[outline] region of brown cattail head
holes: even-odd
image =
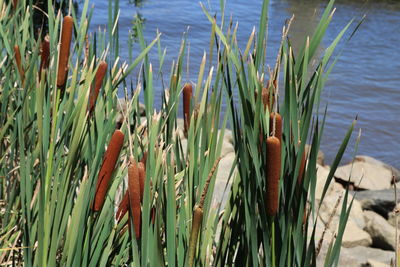
[[[124,138],[124,134],[120,130],[116,130],[112,136],[110,140],[109,146],[108,146],[104,156],[102,165],[99,174],[97,182],[95,200],[94,199],[93,210],[98,211],[102,208],[109,185],[111,177],[120,153],[123,144]]]
[[[49,66],[50,48],[49,36],[47,35],[46,35],[41,45],[41,60],[39,72],[39,82],[41,79],[42,72],[45,68],[46,70]]]
[[[183,105],[184,125],[184,131],[185,135],[187,135],[190,125],[190,117],[191,119],[190,109],[192,94],[192,86],[190,83],[186,83],[183,89]]]
[[[70,46],[72,37],[73,25],[73,18],[70,16],[65,16],[63,20],[61,39],[60,49],[58,62],[58,66],[57,85],[60,88],[64,88],[65,86],[66,81],[68,72],[68,62],[70,50]]]
[[[124,216],[128,210],[129,206],[129,194],[127,189],[120,203],[117,211],[116,216],[117,221],[120,221]]]
[[[89,111],[92,112],[93,112],[94,106],[100,90],[103,82],[103,80],[107,70],[107,64],[105,61],[101,61],[99,64],[99,66],[95,76],[95,84],[94,89],[92,86],[89,98]]]
[[[279,183],[281,167],[281,147],[280,142],[278,138],[274,136],[267,138],[266,144],[267,148],[266,171],[266,185],[267,189],[266,198],[266,203],[267,215],[272,216],[276,215],[278,211],[279,195]]]
[[[24,79],[24,71],[22,65],[21,59],[21,55],[20,50],[18,45],[15,45],[14,48],[15,58],[19,74],[20,74],[20,77],[23,82]]]
[[[282,118],[280,114],[278,113],[272,112],[270,115],[269,125],[271,134],[277,137],[281,143],[282,141]],[[274,129],[275,130],[274,135],[273,133]],[[275,125],[274,123],[275,120]]]
[[[136,237],[138,239],[140,238],[141,224],[141,214],[140,191],[140,183],[138,163],[131,157],[130,161],[130,165],[128,168],[128,184],[129,198],[131,215],[131,219],[133,220]]]
[[[198,235],[201,225],[203,216],[203,210],[200,206],[195,206],[193,213],[192,227],[190,237],[189,244],[188,265],[190,267],[192,267],[194,262],[194,258],[196,250],[197,245]]]
[[[148,154],[146,150],[143,154],[143,155],[140,161],[141,162],[143,163],[146,168],[147,156]]]
[[[268,107],[268,110],[272,110],[270,109],[271,105],[270,107],[269,89],[268,87],[264,87],[263,89],[262,87],[262,93],[261,91],[262,95],[261,93],[262,101],[264,106],[264,110],[266,110]],[[272,105],[273,107],[273,104]]]
[[[301,160],[300,167],[297,179],[297,183],[300,187],[302,185],[303,179],[306,163],[306,151],[303,151],[303,152]]]
[[[139,173],[140,191],[140,199],[141,203],[143,201],[143,197],[145,181],[146,174],[145,169],[145,165],[141,162],[139,162],[138,165]]]
[[[12,2],[14,10],[16,10],[17,9],[18,1],[19,0],[13,0]]]

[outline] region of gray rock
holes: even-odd
[[[229,175],[232,168],[233,163],[235,159],[235,153],[229,153],[220,160],[216,177],[213,195],[213,206],[221,204],[222,207],[224,207],[228,198],[232,181],[233,181],[233,175],[229,180]],[[236,168],[235,171],[236,173]]]
[[[374,212],[370,211],[365,211],[364,213],[365,217],[366,225],[364,229],[367,232],[371,235],[373,242],[372,246],[386,250],[394,250],[396,246],[395,244],[395,240],[396,228],[391,225],[381,216]]]
[[[234,152],[234,148],[232,144],[233,143],[228,142],[225,138],[223,141],[221,152],[221,155],[219,156],[224,157],[228,154]]]
[[[356,188],[370,190],[377,190],[388,189],[391,187],[392,179],[392,170],[385,164],[377,160],[367,156],[358,156],[354,159],[354,163],[347,164],[338,168],[335,173],[335,177],[343,183],[347,184],[348,183],[352,184]]]
[[[400,203],[398,203],[396,207],[389,213],[388,217],[388,221],[392,226],[396,227],[396,216],[397,218],[397,228],[400,229]]]
[[[349,220],[346,226],[342,241],[342,246],[347,248],[361,246],[370,246],[372,243],[372,239],[370,235],[365,231],[358,227],[358,226],[354,221],[350,220]]]
[[[386,264],[390,264],[391,259],[395,257],[395,253],[391,251],[387,251],[375,248],[358,246],[359,247],[347,248],[343,248],[342,246],[340,257],[341,260],[345,259],[352,260],[356,261],[358,264],[358,266],[363,266],[368,263],[369,259],[372,259],[373,261],[380,262]],[[348,266],[346,265],[341,265],[339,262],[339,266]]]
[[[393,211],[396,204],[395,199],[395,194],[394,189],[387,189],[385,190],[372,190],[353,192],[357,200],[359,200],[364,210],[371,210],[379,214],[387,219],[389,212]],[[397,195],[400,196],[400,189],[397,189]]]
[[[390,265],[371,259],[368,259],[366,264],[361,265],[364,267],[390,267]]]

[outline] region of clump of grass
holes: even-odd
[[[141,24],[137,24],[137,38],[141,51],[128,65],[121,62],[118,32],[119,1],[110,1],[107,31],[92,35],[88,32],[90,22],[89,1],[85,0],[78,20],[66,15],[64,19],[50,8],[46,16],[49,32],[41,46],[29,24],[32,20],[32,6],[24,6],[19,1],[14,9],[9,8],[10,2],[0,2],[2,14],[0,49],[3,60],[0,64],[0,71],[5,78],[0,80],[0,125],[0,197],[2,205],[0,216],[2,228],[0,262],[23,264],[27,266],[166,266],[223,266],[227,265],[266,266],[313,266],[316,255],[315,235],[308,239],[308,220],[304,223],[301,216],[307,204],[307,214],[313,214],[315,207],[313,196],[316,169],[315,165],[323,124],[314,109],[319,105],[319,97],[329,72],[332,52],[348,26],[328,49],[315,70],[309,69],[311,59],[316,59],[316,51],[332,17],[332,0],[328,5],[314,36],[308,38],[296,57],[288,39],[289,24],[285,26],[274,69],[266,66],[268,0],[263,1],[259,30],[252,32],[244,52],[237,46],[237,30],[223,19],[220,23],[204,9],[211,31],[210,50],[201,61],[195,86],[182,84],[182,73],[188,52],[186,34],[169,74],[169,83],[163,83],[162,107],[154,109],[154,80],[158,78],[167,81],[162,66],[165,58],[159,33],[148,45],[143,35]],[[216,169],[222,152],[226,125],[231,125],[235,152],[233,165],[226,178],[232,182],[226,206],[222,207],[213,203]],[[341,212],[340,228],[325,261],[331,266],[338,259],[341,238],[349,211],[345,206]],[[351,127],[333,163],[324,193],[343,154],[351,133]],[[129,142],[129,154],[134,158],[128,166],[117,164],[124,141]],[[183,109],[186,140],[182,140],[177,129],[181,94],[184,99]],[[126,105],[116,130],[118,91],[126,94]],[[128,175],[128,188],[115,214],[114,199],[122,189]],[[147,54],[157,44],[159,70],[154,69]],[[306,140],[311,141],[307,167],[303,169],[301,156]],[[24,90],[15,90],[15,81],[22,79],[19,65],[24,68]],[[139,103],[143,93],[147,118],[140,117]],[[14,46],[29,52],[18,61]],[[282,87],[282,101],[278,101],[278,85]],[[136,72],[136,82],[132,83],[129,75]],[[71,6],[70,12],[74,17],[78,12]],[[298,177],[302,177],[301,188],[297,183]],[[221,0],[222,19],[225,10]],[[112,136],[105,152],[104,145]],[[38,72],[41,82],[36,85]],[[267,75],[271,81],[263,81]]]

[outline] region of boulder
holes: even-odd
[[[324,200],[321,205],[319,216],[324,223],[328,223],[330,219],[331,220],[329,224],[330,229],[336,232],[339,224],[340,219],[340,215],[344,199],[345,190],[343,188],[337,191],[331,191],[331,193],[326,195]],[[365,220],[362,208],[360,203],[356,200],[354,200],[352,206],[348,220],[347,224],[351,221],[355,223],[355,225],[361,229],[365,228]],[[352,195],[348,195],[347,208],[348,208],[350,204],[352,199]],[[336,204],[337,206],[336,211],[335,208]],[[340,199],[340,194],[342,196]],[[338,200],[339,204],[337,205]]]
[[[317,164],[317,178],[316,183],[315,196],[318,201],[321,199],[322,194],[330,169],[328,166],[323,166],[319,164]],[[330,184],[326,193],[326,195],[330,195],[332,194],[337,195],[338,193],[343,191],[343,187],[338,183],[336,183],[334,179],[332,179]]]
[[[397,218],[397,228],[400,229],[400,203],[398,203],[396,207],[388,214],[388,221],[392,226],[396,227],[396,216]]]
[[[360,189],[373,190],[377,190],[388,189],[391,187],[392,179],[392,170],[385,164],[377,160],[367,156],[358,156],[354,158],[354,162],[340,167],[336,170],[335,174],[335,178],[339,180],[340,182],[345,184],[350,183],[356,188]]]
[[[226,141],[232,144],[234,143],[234,138],[231,130],[229,129],[225,129],[224,132],[224,141]],[[220,129],[218,132],[218,136],[220,133]]]
[[[395,239],[396,229],[386,221],[383,217],[376,213],[371,211],[366,211],[364,212],[366,224],[364,230],[369,233],[372,238],[373,242],[372,246],[386,250],[394,250],[396,246],[395,243]]]
[[[213,207],[219,204],[223,207],[225,206],[227,199],[229,195],[231,185],[233,180],[233,175],[229,180],[229,175],[232,168],[233,163],[235,159],[235,153],[229,153],[220,160],[216,177],[213,195]],[[234,172],[236,172],[236,168],[235,170]]]
[[[390,267],[390,265],[371,259],[368,259],[366,264],[361,265],[364,267]]]
[[[387,219],[389,214],[394,208],[396,204],[395,199],[395,194],[394,189],[388,189],[384,190],[371,190],[354,192],[355,198],[360,201],[361,205],[364,210],[371,210],[379,214]],[[397,195],[400,196],[400,189],[397,189]]]
[[[379,262],[385,264],[390,264],[391,259],[394,259],[395,253],[391,251],[387,251],[375,248],[368,247],[358,246],[359,247],[347,248],[342,247],[341,251],[340,256],[339,266],[348,266],[340,263],[345,260],[350,261],[356,261],[358,264],[358,266],[365,266],[371,258],[375,262]]]
[[[223,157],[228,154],[234,152],[234,148],[232,144],[233,143],[228,142],[225,138],[223,141],[223,142],[220,156]]]
[[[358,226],[354,221],[350,220],[349,220],[346,226],[344,234],[342,240],[342,246],[347,248],[361,246],[370,246],[372,243],[372,239],[370,235],[366,232],[360,228]]]

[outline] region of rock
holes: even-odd
[[[395,243],[395,237],[396,229],[391,225],[381,216],[374,212],[370,211],[365,211],[364,213],[365,217],[366,225],[364,229],[367,232],[371,235],[373,242],[372,246],[386,250],[394,250],[396,246]]]
[[[338,266],[355,267],[360,267],[360,264],[358,259],[349,253],[346,253],[346,248],[341,247],[341,253],[340,253]],[[324,263],[325,261],[329,245],[329,242],[326,242],[322,247],[320,252],[317,258],[316,266],[321,267],[326,265]]]
[[[317,156],[317,164],[321,165],[322,166],[326,165],[324,163],[325,157],[324,153],[320,150],[319,149]],[[305,146],[305,152],[308,154],[310,150],[311,146],[307,144]]]
[[[397,228],[399,228],[400,230],[400,203],[398,203],[396,207],[388,214],[388,221],[392,226],[396,227],[396,216],[398,221],[397,224]]]
[[[224,132],[224,140],[225,140],[230,143],[233,144],[234,142],[234,138],[231,130],[229,129],[225,129]],[[220,129],[218,132],[218,136],[220,133]]]
[[[213,206],[220,204],[223,208],[225,206],[227,199],[229,195],[231,184],[233,180],[233,175],[229,180],[229,175],[232,168],[233,163],[235,159],[235,153],[229,153],[219,161],[218,170],[216,177],[213,195]],[[236,173],[236,168],[235,171]]]
[[[315,196],[317,200],[320,200],[322,195],[323,190],[327,179],[327,177],[330,171],[330,167],[324,166],[317,164],[317,179],[316,183]],[[336,183],[334,179],[332,179],[327,191],[326,195],[335,194],[339,193],[337,192],[342,192],[343,187],[340,184]]]
[[[178,118],[176,119],[177,127],[177,128],[183,131],[184,129],[184,122],[183,118]]]
[[[390,265],[371,259],[368,259],[366,264],[361,265],[364,267],[390,267]]]
[[[336,232],[339,224],[340,219],[340,215],[344,199],[345,189],[341,188],[339,190],[336,186],[337,189],[333,189],[330,193],[326,195],[323,202],[322,202],[319,214],[319,216],[325,224],[331,219],[330,226],[331,230]],[[352,206],[348,220],[348,223],[353,222],[362,230],[365,226],[365,220],[362,208],[360,203],[356,200],[354,200]],[[352,199],[351,195],[348,196],[347,209],[350,204]],[[335,207],[341,194],[342,196],[336,210],[335,212]],[[335,213],[331,218],[331,215],[334,211]]]
[[[361,205],[364,210],[371,210],[379,214],[387,219],[389,212],[393,211],[396,204],[395,199],[395,194],[394,189],[387,189],[385,190],[374,190],[362,191],[354,192],[355,198],[360,201]],[[397,195],[400,196],[400,189],[397,189]]]
[[[358,246],[359,247],[347,248],[342,247],[341,251],[340,256],[339,266],[348,266],[341,264],[341,261],[347,259],[347,261],[356,261],[358,264],[358,266],[365,266],[371,258],[374,261],[386,264],[390,264],[391,259],[395,257],[395,252],[387,251],[375,248]]]
[[[234,148],[232,144],[233,143],[228,142],[225,138],[223,141],[221,152],[221,155],[219,156],[223,157],[228,154],[232,152],[234,152]]]
[[[354,160],[353,165],[352,163],[342,166],[337,169],[335,173],[335,177],[341,182],[345,184],[349,183],[355,186],[355,188],[361,189],[372,190],[377,190],[388,189],[391,187],[392,179],[392,170],[388,168],[385,164],[377,160],[367,156],[357,156]]]
[[[354,221],[350,220],[349,220],[346,226],[342,241],[342,246],[347,248],[359,246],[370,246],[372,243],[372,239],[370,235],[366,232],[360,228],[358,226]]]

